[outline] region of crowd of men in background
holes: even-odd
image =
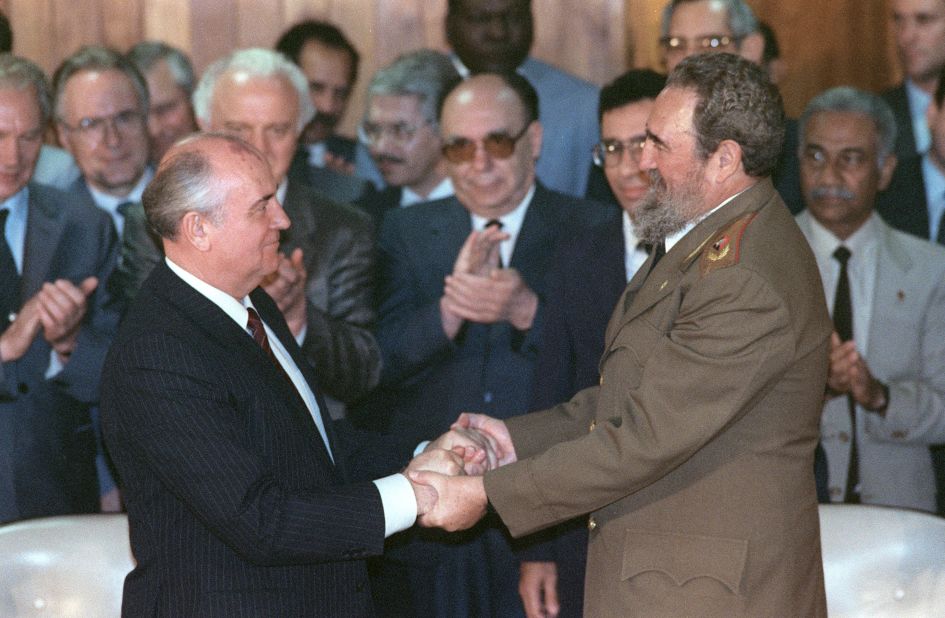
[[[634,235],[634,219],[654,177],[640,168],[649,114],[666,78],[650,70],[631,70],[600,88],[532,57],[533,17],[529,0],[451,0],[444,25],[451,53],[423,49],[402,55],[370,78],[364,110],[347,109],[360,64],[357,47],[333,24],[311,20],[292,26],[270,49],[237,49],[196,75],[185,53],[160,42],[141,42],[126,52],[88,45],[63,61],[50,80],[31,61],[5,52],[0,59],[0,291],[0,520],[122,509],[120,485],[98,428],[99,376],[122,315],[165,253],[141,198],[167,150],[197,130],[237,136],[262,153],[275,181],[275,196],[291,223],[279,236],[279,263],[263,282],[313,369],[331,420],[392,438],[399,448],[361,449],[358,474],[369,479],[404,468],[401,453],[448,430],[460,412],[473,410],[503,419],[553,405],[596,383],[607,321],[622,291],[652,250]],[[814,97],[798,121],[789,120],[774,183],[813,250],[833,324],[827,384],[810,385],[825,392],[815,478],[820,500],[900,506],[945,515],[945,434],[945,184],[945,0],[892,0],[894,32],[905,81],[880,95],[840,86]],[[412,529],[388,537],[384,554],[370,564],[376,611],[389,615],[581,615],[587,522],[574,521],[514,542],[497,517],[489,517],[457,537]],[[687,55],[729,51],[761,66],[777,81],[783,70],[771,28],[757,20],[745,0],[673,0],[666,5],[659,39],[668,73]],[[346,112],[360,115],[356,140],[336,133]],[[494,237],[497,249],[482,258],[477,238]]]

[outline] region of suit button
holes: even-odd
[[[366,581],[362,580],[357,582],[356,587],[356,591],[358,592],[362,592],[365,590],[366,586]]]
[[[907,432],[903,431],[896,431],[892,432],[891,437],[895,439],[905,439],[907,436]]]
[[[829,489],[829,493],[831,497],[838,498],[843,494],[842,490],[838,487],[830,487]]]
[[[838,438],[841,442],[846,443],[850,441],[850,435],[845,432],[841,432],[838,434]]]
[[[597,425],[596,420],[592,420],[589,427],[589,432],[593,432],[596,428]]]
[[[488,391],[483,394],[483,401],[486,403],[491,403],[493,400],[493,393],[490,391]]]
[[[28,394],[29,392],[29,386],[25,382],[21,382],[20,384],[19,382],[17,389],[20,394]]]
[[[597,528],[597,524],[596,520],[592,517],[590,517],[587,526],[589,531],[593,531]]]

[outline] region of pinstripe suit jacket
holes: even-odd
[[[138,564],[125,580],[123,616],[360,616],[372,611],[363,557],[383,551],[384,519],[380,496],[372,483],[346,484],[345,471],[332,463],[306,406],[263,351],[224,312],[176,276],[162,261],[144,284],[126,317],[107,359],[103,380],[102,413],[104,435],[124,484],[132,548]],[[250,296],[262,317],[286,347],[311,386],[316,381],[273,301],[259,288]],[[342,461],[343,450],[327,422],[334,461]]]

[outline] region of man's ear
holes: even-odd
[[[710,158],[710,173],[715,176],[709,179],[718,184],[725,182],[735,174],[739,172],[743,172],[742,157],[742,150],[738,143],[733,140],[722,140],[719,144],[716,150]]]
[[[528,129],[528,137],[532,153],[533,160],[537,160],[540,154],[543,138],[543,128],[541,124],[538,120],[533,120]]]
[[[881,167],[880,168],[880,175],[877,189],[880,191],[887,189],[891,181],[898,162],[897,158],[893,153],[889,153],[885,158]]]
[[[761,33],[756,31],[743,38],[738,50],[740,56],[760,66],[762,65],[764,50],[764,39]]]
[[[212,225],[204,215],[194,211],[188,211],[182,218],[180,225],[180,234],[185,241],[198,250],[204,252],[209,250],[211,246],[210,232],[212,232]]]

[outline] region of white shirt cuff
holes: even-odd
[[[56,376],[64,370],[64,366],[59,357],[58,353],[54,350],[50,350],[50,361],[46,371],[44,374],[44,378],[48,380]]]
[[[411,527],[415,522],[417,515],[417,508],[416,497],[412,485],[405,475],[399,473],[373,481],[379,492],[382,502],[385,521],[385,538]]]
[[[415,457],[423,453],[428,445],[430,444],[431,440],[426,440],[421,442],[420,442],[413,452],[413,456]]]

